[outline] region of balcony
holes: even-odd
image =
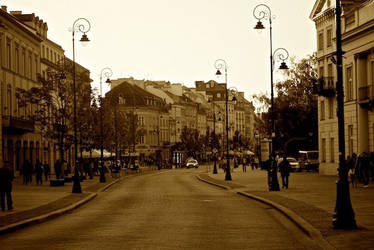
[[[3,133],[5,134],[12,135],[16,135],[28,133],[33,132],[35,128],[34,127],[34,121],[31,119],[26,119],[17,117],[7,116],[3,116],[2,120],[3,124],[2,125]]]
[[[314,85],[314,93],[318,95],[318,96],[329,97],[334,97],[336,93],[334,79],[333,77],[320,77]]]
[[[359,90],[359,103],[360,107],[365,109],[372,110],[374,109],[374,85],[367,85],[369,86],[360,87]]]

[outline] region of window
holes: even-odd
[[[321,144],[321,152],[322,150],[321,158],[321,162],[326,162],[326,140],[327,139],[323,138]]]
[[[49,48],[46,48],[46,58],[49,59]]]
[[[355,23],[355,13],[353,12],[350,13],[345,16],[345,28],[349,28],[353,26]]]
[[[22,60],[23,66],[22,64],[23,71],[22,69],[23,73],[22,71],[23,76],[26,76],[26,53],[24,48],[22,51]]]
[[[335,158],[334,145],[334,138],[330,138],[330,161],[331,163],[335,162]]]
[[[329,119],[333,119],[334,115],[334,99],[329,98],[331,99],[328,100],[329,104]]]
[[[7,39],[6,51],[7,61],[7,68],[10,69],[11,69],[11,61],[12,63],[11,56],[11,45],[10,40]]]
[[[329,64],[328,65],[328,77],[333,77],[333,68],[331,63]]]
[[[15,50],[15,65],[16,63],[15,67],[16,73],[18,73],[19,75],[20,71],[20,61],[19,54],[19,50],[18,45]]]
[[[28,58],[28,76],[31,80],[32,76],[32,58],[31,53]]]
[[[11,115],[12,113],[12,90],[10,85],[8,85],[7,94],[7,105],[5,114],[7,115]]]
[[[318,34],[318,50],[320,51],[324,49],[324,40],[323,42],[324,37],[322,32]]]
[[[323,99],[320,103],[320,120],[325,120],[325,103]]]
[[[43,44],[42,46],[42,58],[46,57],[45,56],[45,48]]]
[[[319,77],[323,77],[324,73],[324,68],[325,67],[321,66],[319,68]]]
[[[349,101],[353,99],[353,89],[352,72],[352,68],[351,66],[346,69],[346,100]]]
[[[217,93],[217,98],[221,98],[221,93]]]
[[[353,152],[353,125],[348,125],[348,155],[352,156]]]
[[[332,45],[332,30],[330,27],[327,31],[327,47],[331,47]]]

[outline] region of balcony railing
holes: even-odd
[[[362,108],[372,110],[374,107],[374,85],[367,85],[369,86],[359,87],[359,91],[358,95],[359,99],[359,103]]]
[[[26,119],[17,117],[9,116],[3,116],[3,130],[5,134],[24,134],[26,133],[33,132],[35,128],[33,119]]]
[[[332,77],[322,77],[318,79],[314,86],[314,91],[317,95],[327,97],[334,97],[336,93],[335,86],[334,78]]]

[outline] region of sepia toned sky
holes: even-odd
[[[71,27],[76,19],[82,17],[87,18],[91,23],[91,30],[87,34],[91,41],[86,48],[76,43],[76,61],[90,70],[94,88],[98,87],[100,71],[107,66],[113,70],[113,78],[132,76],[137,79],[164,80],[174,83],[180,83],[193,88],[195,80],[211,80],[224,81],[215,77],[214,61],[222,57],[228,64],[228,86],[234,86],[245,93],[246,97],[261,92],[270,92],[270,53],[268,21],[264,22],[266,29],[259,33],[253,29],[257,21],[253,16],[253,9],[257,4],[264,3],[270,7],[275,18],[273,22],[273,49],[284,47],[289,51],[290,55],[300,59],[315,51],[316,43],[314,23],[308,18],[315,0],[185,0],[108,0],[104,1],[86,0],[2,0],[0,4],[8,6],[8,10],[21,10],[25,13],[34,13],[49,24],[48,38],[64,47],[66,56],[72,58],[72,40]],[[281,73],[275,70],[275,79],[279,78]],[[76,40],[80,40],[80,34],[76,34]]]

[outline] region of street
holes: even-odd
[[[268,206],[200,182],[196,179],[195,174],[205,170],[200,169],[182,170],[178,169],[159,173],[140,176],[134,178],[123,180],[99,195],[96,199],[73,212],[44,223],[29,227],[1,236],[0,243],[2,249],[176,249],[301,249],[310,247],[312,243],[291,223],[280,214]]]

